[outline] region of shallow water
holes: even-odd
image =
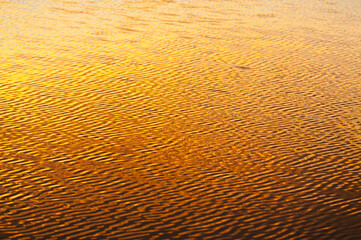
[[[40,0],[9,0],[0,3],[0,239],[288,239],[361,239],[361,3],[357,0],[252,0],[106,0],[102,1]]]

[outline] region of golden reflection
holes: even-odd
[[[357,239],[360,235],[359,201],[360,115],[360,27],[354,23],[360,20],[361,5],[353,1],[235,1],[231,0],[187,1],[180,0],[104,1],[14,1],[0,1],[0,121],[0,202],[2,213],[0,224],[0,238],[7,235],[11,239],[39,238],[160,239],[172,238],[177,239],[333,239]]]

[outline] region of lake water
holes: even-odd
[[[0,8],[0,239],[251,239],[326,239],[361,239],[361,2],[356,0],[80,0],[1,0]]]

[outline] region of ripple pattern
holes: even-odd
[[[0,1],[0,179],[0,239],[225,239],[283,239],[288,240],[339,239],[361,240],[361,40],[361,5],[355,1],[327,1],[305,0],[298,1],[212,0],[145,0],[73,1],[57,0],[25,1]]]

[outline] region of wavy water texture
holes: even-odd
[[[245,0],[110,0],[104,1],[40,0],[9,0],[0,2],[0,218],[0,239],[263,239],[356,239],[361,239],[361,5],[357,0],[271,0],[267,1]]]

